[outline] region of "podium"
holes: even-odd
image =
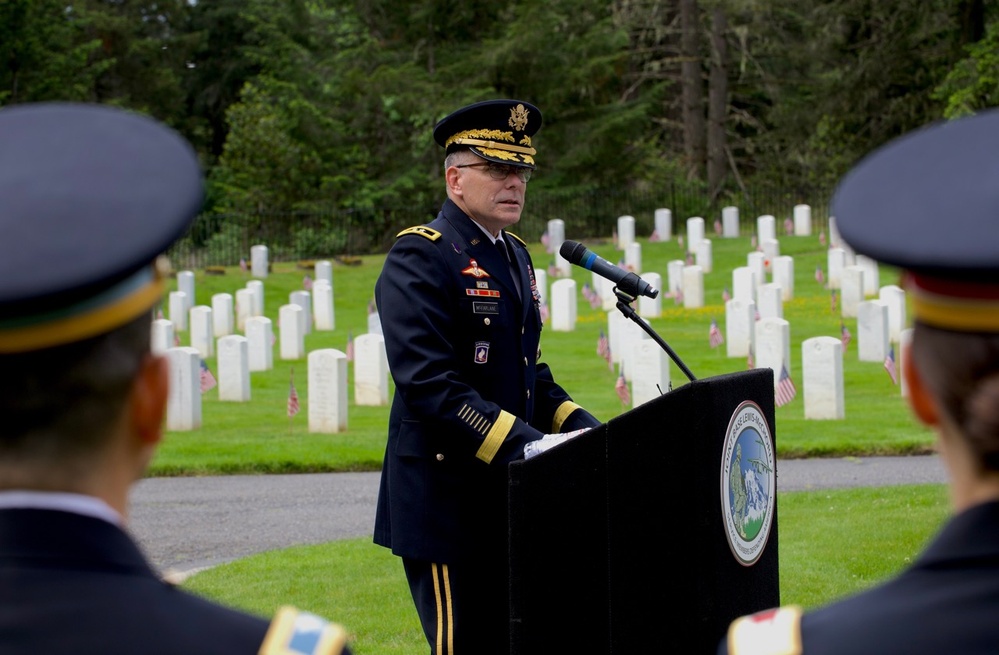
[[[641,655],[652,652],[714,653],[731,620],[739,616],[779,605],[773,372],[768,368],[697,380],[650,401],[535,458],[509,465],[511,654],[536,655],[562,652],[578,654]]]

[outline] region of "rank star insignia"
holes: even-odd
[[[476,278],[484,278],[491,277],[485,270],[479,267],[477,261],[473,259],[470,259],[470,266],[460,271],[464,275],[469,275]]]

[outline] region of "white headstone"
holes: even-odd
[[[762,252],[751,252],[747,254],[747,266],[754,272],[754,278],[757,288],[767,283],[766,268],[766,255]]]
[[[880,285],[879,267],[877,261],[869,257],[862,255],[855,255],[856,265],[862,268],[864,272],[864,297],[878,296]]]
[[[214,334],[217,339],[234,333],[235,329],[234,318],[234,300],[232,294],[226,293],[217,293],[212,296],[212,306],[213,328]]]
[[[256,245],[251,247],[251,273],[253,277],[262,278],[267,278],[269,269],[269,252],[267,246],[263,245]]]
[[[298,304],[288,304],[280,307],[279,314],[280,356],[281,360],[297,360],[305,357],[304,335],[302,309]]]
[[[904,398],[909,396],[909,387],[904,372],[905,367],[909,365],[908,358],[910,345],[912,340],[913,328],[906,328],[901,331],[899,337],[899,346],[896,352],[897,372],[901,394]]]
[[[273,369],[273,346],[274,342],[272,320],[266,317],[259,316],[248,318],[246,322],[246,336],[248,340],[249,364],[250,371],[264,371]]]
[[[889,340],[893,343],[898,343],[901,331],[905,329],[907,325],[907,318],[906,295],[904,290],[896,285],[885,285],[879,291],[879,300],[887,305],[888,313]]]
[[[315,261],[314,270],[315,281],[322,280],[328,282],[332,287],[333,281],[332,263],[327,260],[321,260],[316,262]]]
[[[202,402],[200,388],[200,354],[195,348],[187,347],[170,348],[167,352],[170,379],[167,406],[167,431],[191,431],[201,427],[202,415]]]
[[[684,307],[688,309],[699,308],[704,306],[704,274],[703,269],[699,266],[696,265],[684,267],[683,274],[683,295]]]
[[[888,354],[889,344],[888,317],[888,308],[884,302],[871,300],[859,303],[857,327],[858,356],[860,361],[883,363]]]
[[[188,324],[188,306],[187,293],[180,291],[172,291],[169,295],[169,319],[174,325],[175,331],[186,331]]]
[[[785,302],[794,298],[794,260],[792,256],[777,256],[773,261],[772,267],[773,271],[772,278],[774,283],[778,284],[782,290],[782,298]]]
[[[774,381],[775,389],[778,382],[782,366],[786,366],[789,374],[793,375],[790,351],[790,325],[788,321],[780,318],[768,318],[757,321],[756,328],[755,368],[770,367],[774,372]]]
[[[303,309],[301,316],[303,324],[303,334],[307,335],[312,333],[312,307],[311,292],[299,290],[289,294],[289,303],[297,305]]]
[[[570,277],[572,265],[560,254],[561,245],[565,240],[565,222],[561,219],[557,219],[548,220],[547,227],[549,238],[549,242],[555,257],[555,267],[557,272],[560,277]]]
[[[722,209],[722,236],[725,238],[735,238],[739,236],[739,211],[738,207],[732,206],[727,206]]]
[[[380,319],[380,315],[377,311],[367,314],[367,325],[368,333],[381,335],[383,334]]]
[[[659,241],[668,241],[672,239],[672,213],[670,209],[666,208],[657,208],[654,213],[654,222],[656,235]]]
[[[633,408],[658,397],[669,390],[670,380],[670,370],[668,354],[652,339],[642,339],[634,344],[634,360],[631,373],[632,388],[631,392]]]
[[[824,336],[807,339],[802,344],[802,354],[804,414],[805,419],[820,420],[836,420],[845,418],[845,409],[842,343],[839,338]]]
[[[156,319],[152,321],[151,330],[151,350],[153,354],[160,355],[164,355],[171,348],[175,347],[173,323],[169,320],[165,319]]]
[[[389,400],[389,372],[384,337],[380,334],[369,333],[360,335],[355,339],[354,378],[354,386],[355,404],[359,406],[380,406],[387,405]]]
[[[764,268],[765,272],[772,272],[772,265],[775,259],[780,256],[780,245],[778,240],[774,239],[768,239],[762,241],[761,245],[764,256]]]
[[[259,280],[251,280],[246,283],[246,288],[251,291],[250,300],[251,298],[250,316],[263,316],[265,312],[264,287],[263,283]]]
[[[783,311],[782,290],[780,286],[773,283],[762,285],[758,290],[758,306],[761,318],[783,318]]]
[[[254,303],[253,296],[253,290],[245,288],[236,290],[235,297],[236,321],[237,329],[245,334],[246,330],[246,321],[253,316],[252,312]]]
[[[635,241],[635,218],[629,215],[619,216],[617,220],[618,248],[626,251],[629,245]]]
[[[845,318],[856,318],[858,315],[858,306],[864,299],[864,269],[859,266],[847,266],[843,268],[841,283],[841,315]]]
[[[842,285],[842,277],[845,266],[845,251],[841,248],[830,248],[827,252],[827,285],[829,289],[840,289]]]
[[[751,268],[746,266],[735,268],[732,273],[732,298],[747,301],[755,301],[756,297],[758,282],[756,272]]]
[[[634,240],[625,248],[625,269],[640,275],[642,271],[642,244]]]
[[[701,240],[695,255],[695,261],[696,265],[701,267],[705,274],[711,274],[713,267],[713,248],[711,239],[706,238]]]
[[[667,283],[668,285],[667,294],[674,295],[678,289],[682,290],[683,278],[683,270],[687,264],[682,260],[670,260],[667,265]]]
[[[207,306],[200,305],[191,308],[189,316],[190,320],[190,345],[199,351],[203,360],[214,356],[214,343],[212,309]]]
[[[811,207],[806,204],[799,204],[794,207],[793,219],[794,223],[794,236],[810,236],[812,233],[812,226]]]
[[[551,312],[552,330],[557,331],[563,331],[567,332],[574,331],[577,318],[577,302],[576,281],[571,278],[563,278],[555,281],[551,286],[552,301],[551,306]]]
[[[187,312],[194,306],[195,298],[195,276],[192,271],[186,270],[177,273],[177,279],[178,291],[186,293]]]
[[[756,306],[754,300],[747,298],[734,298],[726,302],[725,337],[728,357],[747,357],[751,348],[755,351],[755,344]]]
[[[842,239],[839,232],[836,220],[834,216],[829,216],[829,248],[840,248],[842,245]]]
[[[615,364],[620,363],[623,359],[622,335],[627,329],[626,325],[629,321],[618,311],[607,312],[608,328],[607,333],[609,345],[611,349],[611,362]]]
[[[316,331],[331,331],[335,329],[335,321],[333,295],[332,286],[324,280],[320,281],[317,280],[313,285],[312,294],[314,324]]]
[[[642,275],[645,281],[660,292],[655,298],[651,298],[644,296],[640,296],[638,300],[638,312],[641,317],[653,319],[661,317],[662,311],[662,300],[663,296],[661,275],[654,272],[649,272]]]
[[[776,218],[772,215],[762,215],[757,218],[757,235],[758,243],[762,243],[763,241],[777,238],[776,229]]]
[[[317,349],[308,354],[308,416],[310,433],[338,433],[347,430],[348,408],[347,379],[348,362],[346,354],[336,349]]]
[[[218,355],[217,359],[218,373],[218,392],[220,401],[243,402],[248,402],[251,398],[249,359],[249,342],[247,338],[239,335],[230,335],[218,339]]]
[[[698,245],[704,237],[704,219],[701,217],[692,217],[687,219],[687,240],[686,244],[687,252],[692,253],[696,253]]]
[[[637,367],[635,361],[637,357],[636,352],[636,345],[644,340],[650,339],[649,335],[640,326],[630,319],[626,319],[620,326],[620,332],[619,341],[622,352],[622,371],[625,377],[626,381],[631,382]]]
[[[548,303],[549,298],[548,285],[548,276],[546,271],[541,269],[534,269],[535,280],[542,305]]]
[[[594,273],[591,278],[593,287],[599,295],[602,302],[601,306],[604,311],[613,310],[616,306],[617,298],[614,291],[614,284],[610,281]]]

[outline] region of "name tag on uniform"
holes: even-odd
[[[473,302],[473,313],[480,314],[488,314],[497,315],[499,314],[498,303],[492,302]]]

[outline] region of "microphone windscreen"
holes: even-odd
[[[587,249],[581,244],[577,242],[567,240],[562,243],[559,251],[561,256],[572,264],[579,264],[583,257]]]

